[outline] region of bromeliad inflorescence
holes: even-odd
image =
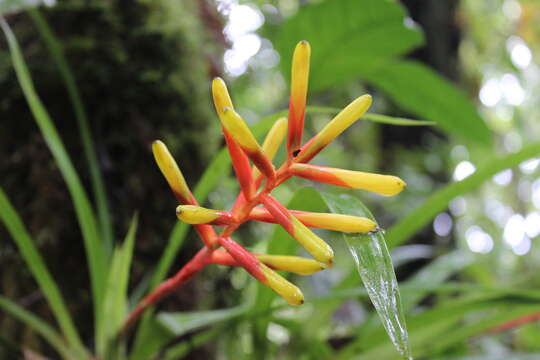
[[[212,83],[212,93],[215,107],[221,123],[226,143],[241,190],[231,210],[227,211],[204,208],[199,205],[190,190],[179,168],[163,142],[154,141],[152,148],[157,163],[180,204],[176,210],[177,217],[182,221],[192,224],[205,245],[175,276],[165,281],[139,303],[126,322],[126,327],[136,320],[145,309],[172,291],[177,289],[208,264],[216,264],[242,267],[258,280],[278,293],[291,305],[300,305],[305,301],[302,292],[294,285],[273,270],[281,270],[306,275],[328,268],[333,264],[333,248],[308,228],[321,228],[346,232],[369,232],[375,230],[377,224],[366,218],[344,215],[289,210],[271,195],[272,190],[293,176],[345,187],[368,190],[385,195],[395,195],[405,188],[405,182],[397,177],[311,165],[307,163],[365,113],[371,104],[371,96],[363,95],[352,102],[336,116],[316,135],[302,145],[302,137],[308,85],[310,46],[308,42],[302,40],[295,48],[292,65],[291,93],[288,119],[278,119],[270,130],[261,147],[240,115],[235,111],[224,81],[220,78],[215,78]],[[239,226],[248,220],[253,220],[280,224],[315,260],[292,256],[270,255],[252,253],[233,240],[232,235]],[[286,134],[287,158],[278,169],[271,162]],[[213,225],[225,226],[219,234],[215,232]]]

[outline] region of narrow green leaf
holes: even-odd
[[[498,325],[512,319],[537,310],[537,300],[515,296],[509,296],[493,294],[488,295],[468,296],[452,299],[415,316],[408,318],[411,342],[414,347],[414,356],[418,358],[431,358],[439,352],[473,336],[481,334]],[[339,357],[345,359],[356,358],[364,360],[396,359],[390,346],[376,341],[380,334],[374,333],[369,335],[369,338],[359,339],[342,350]],[[376,344],[365,351],[361,352],[361,357],[352,356],[356,354],[367,344]],[[467,318],[471,318],[475,321],[464,322]]]
[[[357,265],[358,271],[373,304],[393,344],[402,357],[406,359],[411,359],[411,352],[404,315],[402,308],[399,289],[393,266],[382,231],[369,234],[343,234],[352,255]],[[346,195],[337,195],[322,193],[322,197],[332,212],[340,214],[345,214],[370,218],[376,221],[368,209],[356,198]]]
[[[424,267],[415,274],[407,281],[401,285],[402,290],[404,285],[411,286],[416,286],[426,284],[434,286],[441,283],[446,280],[455,273],[463,269],[473,262],[474,258],[470,253],[459,250],[440,256]],[[424,291],[417,291],[415,292],[403,297],[402,301],[404,311],[407,312],[412,309],[415,304],[425,296],[428,293]]]
[[[47,0],[2,0],[0,3],[0,16],[12,13],[16,13],[19,12],[39,6],[43,4],[47,4]]]
[[[143,339],[142,345],[134,347],[132,351],[129,355],[129,360],[144,360],[153,359],[166,344],[172,341],[175,337],[172,333],[160,324],[155,317],[149,317],[145,323],[145,327],[137,335],[142,335],[141,339]]]
[[[30,9],[28,12],[35,23],[49,51],[57,65],[64,82],[73,107],[74,113],[78,123],[79,133],[82,141],[83,149],[85,155],[89,170],[92,187],[96,202],[99,221],[104,247],[108,252],[112,251],[113,235],[112,217],[110,212],[103,178],[99,167],[99,163],[86,113],[75,78],[65,57],[62,45],[57,39],[51,28],[38,9]]]
[[[382,90],[388,95],[403,109],[428,120],[434,121],[450,134],[482,144],[489,144],[491,140],[490,131],[469,99],[450,83],[434,71],[420,63],[409,61],[382,62],[377,70],[366,71],[361,78]]]
[[[73,355],[62,337],[47,323],[35,315],[23,308],[4,296],[0,295],[0,308],[28,326],[39,334],[65,359],[71,359]]]
[[[131,220],[129,229],[122,246],[117,248],[114,252],[105,295],[104,302],[103,311],[100,317],[98,335],[96,342],[96,346],[98,355],[103,356],[111,345],[114,343],[116,336],[124,321],[127,311],[127,291],[129,280],[129,273],[134,246],[135,235],[138,224],[138,216],[136,213]]]
[[[78,349],[81,354],[84,348],[66,306],[63,298],[43,259],[39,253],[23,223],[4,192],[0,187],[0,219],[4,224],[17,246],[22,257],[23,258],[44,295],[62,331],[68,342],[73,348]]]
[[[403,217],[393,226],[389,230],[386,235],[388,246],[392,248],[400,245],[435,217],[439,213],[448,207],[449,202],[453,199],[468,192],[478,187],[493,176],[503,170],[517,166],[524,161],[540,154],[540,142],[525,145],[519,152],[510,154],[502,157],[494,157],[490,159],[486,159],[477,169],[475,173],[463,180],[449,184],[434,193],[420,206]]]
[[[423,43],[423,38],[419,29],[409,25],[412,21],[406,22],[406,13],[400,4],[393,0],[382,1],[378,0],[342,0],[338,1],[324,1],[303,6],[299,12],[285,21],[271,38],[274,46],[281,55],[281,69],[285,75],[286,79],[290,79],[291,60],[295,45],[301,40],[308,40],[312,46],[309,87],[311,91],[318,91],[343,82],[349,82],[363,74],[368,69],[377,65],[381,60],[404,54]]]
[[[363,120],[371,121],[372,122],[392,125],[401,126],[432,126],[437,124],[432,121],[419,120],[415,120],[401,117],[395,117],[379,114],[371,113],[367,113],[362,116]],[[318,106],[307,106],[307,113],[321,113],[336,114],[342,110],[338,108]]]
[[[0,17],[0,25],[8,42],[14,67],[21,87],[34,117],[66,183],[76,210],[77,217],[83,236],[89,267],[94,305],[95,322],[97,323],[97,315],[100,313],[103,299],[107,269],[106,265],[106,254],[99,237],[99,233],[94,213],[88,198],[64,145],[54,125],[36,92],[29,72],[16,39],[6,21]]]
[[[187,341],[183,341],[173,346],[164,353],[163,360],[173,360],[182,359],[184,355],[196,348],[203,345],[214,338],[221,334],[225,330],[222,328],[216,327],[197,334],[192,337]]]
[[[164,312],[157,314],[157,321],[177,337],[181,336],[189,332],[208,326],[214,325],[240,316],[248,310],[248,306],[242,305],[228,309],[206,311],[186,312],[170,313]]]

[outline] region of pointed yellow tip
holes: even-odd
[[[228,107],[233,108],[232,101],[228,92],[227,87],[223,79],[219,77],[215,77],[212,81],[212,94],[215,107],[218,115],[222,113],[224,108]]]
[[[157,140],[152,143],[152,150],[157,164],[165,178],[175,194],[185,199],[189,199],[191,193],[179,168],[176,162],[170,153],[166,145],[161,140]]]
[[[176,209],[176,214],[178,219],[189,224],[206,224],[211,222],[218,218],[219,214],[216,210],[204,208],[199,206],[189,205],[179,205]]]
[[[399,178],[400,177],[395,177],[396,185],[397,189],[395,194],[397,194],[404,190],[407,186],[406,182]]]
[[[318,261],[311,259],[296,256],[276,255],[257,255],[258,260],[262,262],[273,269],[286,271],[294,273],[301,275],[310,275],[325,269],[326,265]]]
[[[268,286],[284,298],[290,305],[297,306],[304,304],[304,297],[300,289],[277,273],[269,268],[265,265],[261,264],[260,268],[264,275],[266,280],[265,283]]]

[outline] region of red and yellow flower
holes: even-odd
[[[242,267],[256,279],[279,294],[291,305],[300,305],[305,301],[301,290],[276,272],[280,270],[306,275],[326,269],[332,265],[334,256],[332,248],[309,228],[322,228],[336,231],[365,233],[376,230],[376,224],[368,218],[325,213],[315,213],[288,209],[270,194],[278,186],[294,176],[334,185],[371,191],[388,196],[397,194],[405,188],[405,182],[397,177],[312,165],[307,163],[345,130],[363,116],[371,104],[371,96],[363,95],[354,100],[338,114],[317,134],[302,145],[308,85],[309,63],[311,49],[308,42],[300,41],[293,54],[290,103],[288,119],[278,119],[270,130],[261,147],[242,118],[235,110],[224,81],[220,77],[212,81],[212,95],[235,173],[241,190],[230,212],[200,207],[191,192],[178,166],[165,145],[160,141],[155,141],[152,147],[156,162],[180,204],[176,210],[177,218],[194,226],[205,245],[175,276],[165,281],[143,299],[126,321],[126,326],[134,322],[146,308],[181,286],[205,266],[212,264]],[[232,239],[235,230],[243,223],[250,220],[275,223],[283,227],[314,259],[290,256],[259,254],[252,253]],[[281,166],[275,168],[272,161],[281,144],[286,135],[287,158]],[[217,234],[213,225],[225,226]]]

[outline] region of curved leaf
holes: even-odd
[[[297,42],[301,40],[307,40],[312,44],[310,84],[311,91],[319,91],[336,84],[348,81],[362,74],[368,69],[377,65],[381,59],[402,55],[423,43],[422,33],[416,27],[407,25],[413,21],[406,22],[406,12],[398,2],[393,0],[342,0],[338,1],[325,1],[302,7],[298,13],[285,21],[272,39],[274,46],[281,55],[281,69],[288,80],[290,76],[292,53]]]

